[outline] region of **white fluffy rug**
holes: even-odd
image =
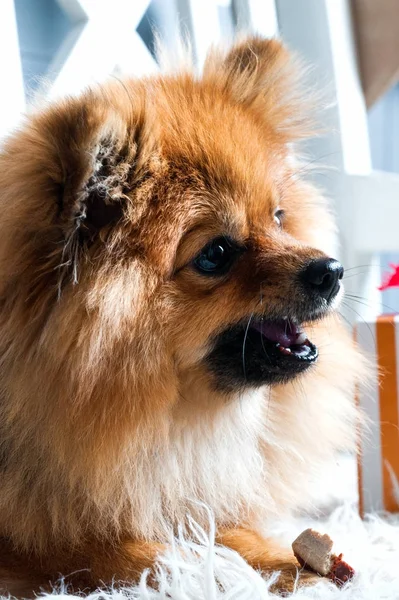
[[[324,492],[319,496],[324,505],[324,514],[330,513],[322,518],[302,518],[277,526],[273,533],[288,547],[298,534],[308,526],[329,534],[333,538],[336,550],[344,553],[344,557],[355,569],[357,573],[353,581],[341,590],[323,578],[313,588],[300,588],[290,597],[313,600],[399,600],[399,515],[382,518],[370,515],[364,522],[359,518],[356,510],[354,463],[347,461],[336,466],[335,471],[326,473],[326,481],[318,488]],[[139,586],[90,594],[89,600],[258,600],[277,597],[268,591],[276,576],[266,579],[247,565],[237,553],[223,547],[215,546],[213,539],[213,523],[210,517],[210,529],[205,533],[192,524],[194,543],[181,538],[174,541],[171,549],[161,562],[158,577],[160,590],[156,591],[147,588],[144,576]],[[78,596],[68,595],[61,585],[52,595],[45,595],[46,600],[78,600]],[[324,493],[329,488],[330,494]]]
[[[144,577],[140,586],[91,594],[90,600],[255,600],[260,600],[277,597],[268,591],[276,576],[266,579],[254,570],[234,551],[213,545],[212,528],[209,536],[196,529],[196,542],[188,542],[182,539],[176,541],[174,548],[164,558],[159,570],[159,591],[154,591],[146,587]],[[311,526],[327,532],[333,537],[337,549],[344,552],[344,557],[358,572],[353,581],[341,590],[322,577],[315,587],[298,589],[291,597],[300,599],[341,600],[374,600],[399,599],[399,517],[382,520],[373,516],[362,523],[353,507],[343,506],[335,510],[327,520],[302,519],[280,529],[281,538],[290,543],[304,528]],[[65,594],[62,588],[46,598],[72,600],[79,597]],[[183,549],[184,561],[178,548]]]

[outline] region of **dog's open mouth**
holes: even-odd
[[[289,318],[267,319],[258,317],[245,320],[222,331],[213,341],[213,346],[206,359],[208,367],[214,375],[216,387],[223,390],[231,391],[250,386],[256,387],[266,384],[271,385],[285,383],[305,372],[317,360],[318,354],[317,347],[310,341],[299,322]]]
[[[318,354],[316,346],[310,342],[300,325],[287,318],[283,318],[278,320],[269,320],[261,318],[251,321],[250,327],[259,332],[263,339],[264,343],[273,345],[282,355],[293,357],[291,359],[312,362],[316,359]]]

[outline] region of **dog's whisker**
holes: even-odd
[[[363,265],[359,265],[348,268],[345,268],[345,273],[349,272],[356,269],[363,268],[368,268],[379,267],[379,265],[375,264],[361,264]]]
[[[264,344],[264,339],[261,331],[259,331],[259,335],[260,334],[262,348],[267,359],[270,364],[271,362],[271,361]]]
[[[343,300],[342,302],[343,306],[344,306],[350,310],[352,310],[362,322],[366,325],[369,332],[373,340],[375,341],[375,337],[369,324],[361,315],[361,314]],[[340,313],[343,318],[345,317]],[[352,328],[352,325],[349,326]]]
[[[344,281],[349,279],[350,278],[351,278],[363,275],[367,273],[367,271],[361,271],[357,273],[352,273],[349,275],[345,275],[343,278]]]
[[[245,356],[245,350],[246,342],[250,325],[252,319],[254,315],[253,311],[249,318],[244,337],[242,355],[242,359],[244,378],[246,382],[247,378],[246,373]]]
[[[376,305],[367,300],[367,298],[348,293],[345,293],[345,298],[354,302],[358,302],[358,303],[368,307],[370,308],[377,307]],[[376,304],[380,305],[388,310],[393,312],[394,313],[398,312],[398,308],[394,308],[384,303],[380,302]]]

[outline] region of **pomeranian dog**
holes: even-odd
[[[292,554],[267,537],[267,525],[309,502],[309,483],[336,451],[354,446],[356,411],[351,391],[362,363],[336,312],[342,288],[343,266],[330,255],[336,231],[325,200],[304,178],[296,146],[310,131],[297,90],[298,72],[281,43],[253,37],[236,43],[228,51],[212,50],[199,77],[184,69],[178,73],[138,80],[113,81],[35,112],[3,145],[0,158],[0,471],[0,590],[27,597],[64,574],[75,592],[119,581],[135,582],[146,567],[151,571],[179,525],[184,527],[188,513],[206,529],[208,517],[200,505],[210,507],[217,523],[217,541],[239,552],[253,566],[265,572],[282,571],[275,590],[292,590],[299,566]],[[298,583],[311,583],[317,577],[301,569]]]

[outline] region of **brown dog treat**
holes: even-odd
[[[311,529],[307,529],[299,535],[292,545],[293,551],[295,556],[302,567],[310,569],[323,576],[329,577],[339,588],[352,579],[355,573],[354,569],[344,561],[342,559],[342,554],[337,556],[332,553],[333,542],[329,536],[325,534],[321,534]]]
[[[331,570],[332,562],[332,556],[331,554],[333,542],[328,535],[323,535],[311,529],[307,529],[299,535],[293,543],[292,547],[294,554],[301,566],[307,567],[323,576],[327,576]]]

